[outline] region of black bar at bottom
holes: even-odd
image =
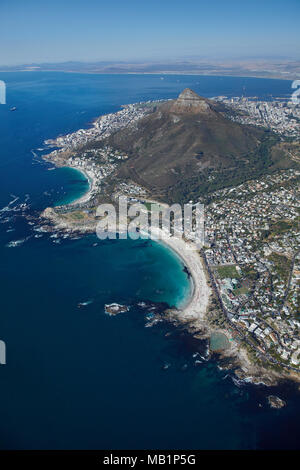
[[[184,465],[191,467],[207,466],[207,463],[213,464],[219,463],[223,465],[227,463],[232,466],[239,458],[247,459],[247,464],[257,464],[257,458],[261,463],[265,456],[270,466],[270,459],[275,458],[277,464],[286,460],[287,451],[228,451],[218,450],[214,451],[198,450],[184,451],[164,450],[107,450],[79,451],[75,450],[49,451],[5,451],[0,451],[0,468],[10,468],[10,466],[15,464],[24,465],[28,464],[32,468],[42,468],[45,464],[49,467],[56,465],[65,465],[76,464],[76,468],[90,469],[105,468],[115,466],[123,466],[123,468],[139,468],[142,466],[149,466],[150,468],[154,466],[166,467],[175,466],[180,467]]]

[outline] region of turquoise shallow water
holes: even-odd
[[[221,94],[234,95],[244,93],[267,97],[271,94],[285,96],[290,92],[290,82],[223,77],[167,76],[162,80],[157,76],[105,76],[55,73],[8,73],[0,75],[7,83],[7,107],[0,105],[0,208],[5,207],[15,196],[20,198],[11,206],[17,209],[0,213],[0,338],[7,344],[7,364],[0,367],[0,447],[6,449],[79,448],[140,448],[207,449],[286,448],[299,446],[299,397],[292,387],[285,386],[271,391],[288,400],[288,407],[274,412],[267,407],[266,397],[269,392],[262,387],[236,386],[226,371],[219,370],[215,361],[206,361],[206,344],[195,340],[181,330],[164,323],[148,328],[144,310],[138,307],[137,301],[148,300],[178,304],[189,295],[189,283],[179,259],[160,244],[129,240],[101,242],[93,235],[71,240],[57,240],[34,230],[20,215],[17,205],[25,201],[29,204],[28,213],[33,216],[46,207],[71,200],[85,191],[85,183],[79,175],[68,169],[47,170],[52,167],[34,156],[32,151],[39,155],[44,140],[88,125],[97,115],[118,110],[121,104],[149,99],[172,98],[187,86],[206,96]],[[104,314],[104,303],[123,302],[131,307],[129,312],[115,317]],[[17,247],[8,249],[7,244],[14,240],[25,240]],[[78,308],[78,302],[89,302],[86,307]],[[17,112],[9,112],[9,106],[17,106]]]
[[[63,205],[72,203],[83,196],[88,192],[90,186],[88,180],[84,174],[80,171],[76,169],[70,168],[60,168],[55,170],[60,172],[60,177],[65,179],[66,183],[63,187],[64,195],[58,198],[55,205]]]

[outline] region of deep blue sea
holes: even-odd
[[[0,366],[0,449],[230,449],[299,448],[300,428],[299,414],[300,406],[299,394],[292,385],[285,385],[271,391],[288,400],[287,408],[272,411],[267,405],[266,396],[271,392],[263,386],[236,385],[228,372],[218,369],[218,361],[205,359],[206,345],[191,338],[188,334],[165,323],[146,328],[145,311],[137,306],[137,302],[147,300],[178,305],[189,295],[190,285],[180,260],[162,245],[140,241],[100,241],[92,235],[77,239],[59,240],[38,232],[21,214],[20,204],[27,203],[27,213],[34,214],[48,206],[74,200],[86,191],[88,183],[79,172],[69,169],[54,169],[40,159],[44,140],[88,126],[94,118],[102,114],[119,110],[120,105],[140,101],[175,97],[187,86],[203,96],[256,96],[268,99],[272,96],[285,97],[291,95],[291,83],[287,81],[223,77],[136,75],[99,75],[25,72],[21,73],[0,73],[0,79],[7,83],[7,105],[0,105],[0,278],[0,339],[6,342],[8,364]],[[104,313],[104,303],[124,303],[132,306],[129,311],[112,318]],[[18,246],[10,247],[10,241],[23,240]],[[88,305],[78,309],[78,303],[87,301]]]

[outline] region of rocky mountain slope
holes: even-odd
[[[271,148],[276,143],[276,139],[270,132],[251,126],[242,125],[231,120],[228,109],[216,102],[201,97],[189,89],[185,89],[176,100],[165,102],[156,106],[154,111],[132,125],[115,133],[108,138],[104,144],[129,155],[129,159],[120,166],[117,176],[123,180],[133,181],[147,188],[157,197],[167,201],[183,201],[203,193],[209,185],[210,189],[221,187],[231,180],[235,182],[246,180],[248,175],[262,174],[266,168],[273,165]]]

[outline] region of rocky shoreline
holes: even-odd
[[[181,259],[193,284],[193,291],[186,304],[176,310],[165,305],[163,309],[159,309],[159,315],[150,319],[147,326],[151,326],[159,321],[167,321],[175,326],[183,327],[190,335],[196,339],[209,341],[212,334],[216,332],[224,334],[228,339],[230,347],[216,352],[209,351],[209,357],[215,357],[221,369],[233,372],[238,383],[262,385],[270,387],[275,386],[285,381],[291,381],[299,383],[299,378],[297,374],[281,373],[258,364],[254,364],[249,357],[246,348],[233,338],[229,329],[217,327],[210,322],[209,314],[212,298],[212,292],[205,277],[205,272],[200,254],[196,251],[184,249],[185,241],[178,240],[163,240],[163,243]],[[89,234],[95,233],[95,224],[70,224],[62,219],[53,208],[47,208],[41,213],[39,222],[42,226],[43,231],[61,233],[64,237],[77,238]],[[202,294],[204,299],[202,302]]]

